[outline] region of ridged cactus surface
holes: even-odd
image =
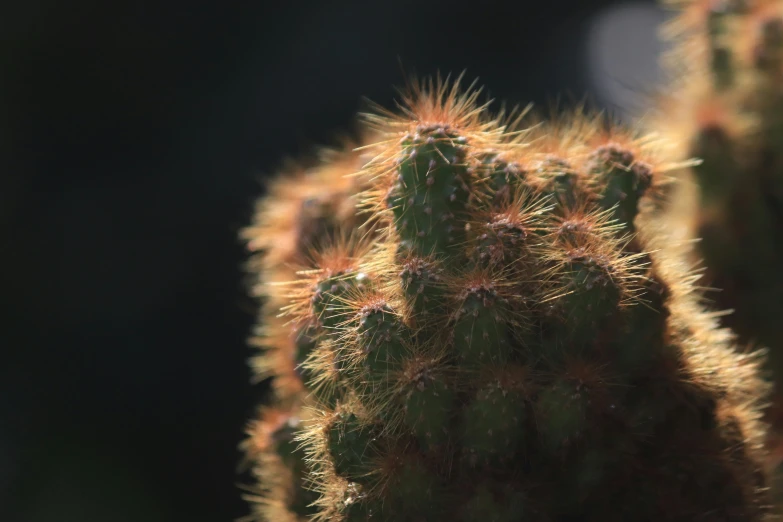
[[[319,166],[313,172],[335,175],[317,190],[327,201],[335,186],[349,187],[334,200],[354,208],[344,216],[324,212],[328,226],[309,238],[301,232],[308,216],[297,193],[265,199],[264,208],[287,204],[296,209],[282,228],[264,211],[246,237],[260,247],[260,293],[268,299],[257,343],[265,348],[258,366],[260,376],[275,376],[276,401],[251,425],[246,446],[259,476],[256,515],[261,521],[395,521],[760,521],[768,517],[767,481],[758,404],[766,389],[757,376],[758,356],[735,352],[732,338],[702,306],[692,284],[695,278],[656,224],[652,202],[674,166],[662,160],[661,144],[608,124],[603,118],[576,114],[551,122],[493,117],[477,101],[479,92],[440,81],[413,84],[396,113],[378,110],[364,119],[374,139],[352,155],[356,169]],[[307,244],[295,257],[279,256],[278,244]]]
[[[686,202],[696,208],[693,235],[700,238],[698,253],[704,258],[707,273],[704,283],[719,290],[709,294],[720,308],[734,310],[721,321],[736,331],[742,341],[769,348],[768,367],[776,384],[777,405],[769,417],[778,424],[775,431],[783,433],[783,275],[780,268],[783,264],[783,0],[728,0],[719,2],[671,0],[667,2],[680,11],[666,29],[674,47],[667,58],[667,65],[675,80],[667,89],[663,120],[658,127],[682,145],[681,157],[696,156],[703,162],[692,169],[699,189],[699,201]]]

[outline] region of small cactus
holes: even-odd
[[[700,238],[698,254],[705,259],[706,274],[704,283],[721,291],[709,294],[720,308],[733,310],[720,320],[737,333],[741,342],[757,344],[769,349],[767,369],[775,384],[775,406],[768,411],[775,446],[783,439],[783,292],[783,176],[783,0],[728,0],[717,2],[668,0],[679,12],[667,28],[673,49],[666,62],[676,79],[664,98],[664,119],[656,126],[682,145],[681,156],[697,156],[702,161],[691,170],[699,188],[696,200],[686,196],[684,205],[695,207],[692,236]]]
[[[493,117],[477,101],[480,92],[441,80],[418,83],[404,97],[400,114],[379,109],[364,119],[376,139],[360,149],[363,159],[347,179],[359,183],[340,197],[359,203],[348,220],[335,222],[336,233],[313,241],[312,255],[290,279],[270,257],[277,243],[268,239],[296,228],[277,228],[266,216],[245,236],[268,249],[260,265],[263,291],[274,305],[264,314],[294,330],[286,336],[260,334],[270,352],[299,358],[300,387],[274,399],[284,405],[251,426],[248,440],[261,482],[256,504],[260,520],[391,521],[656,520],[767,520],[767,480],[758,403],[766,388],[757,376],[758,355],[735,353],[731,333],[717,328],[715,316],[703,309],[691,275],[655,220],[650,203],[675,165],[662,160],[660,144],[606,123],[603,118],[575,115],[526,127],[507,118]],[[288,367],[273,363],[260,373],[288,375]]]

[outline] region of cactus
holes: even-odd
[[[308,411],[302,409],[306,383],[310,382],[301,366],[315,342],[308,329],[290,325],[278,315],[278,309],[286,303],[285,293],[275,282],[288,281],[296,276],[296,267],[313,267],[313,254],[322,243],[362,224],[362,217],[356,212],[357,196],[362,186],[362,180],[349,175],[359,170],[364,160],[361,154],[353,151],[354,143],[348,142],[339,149],[323,149],[313,165],[290,162],[283,171],[269,186],[267,197],[259,201],[252,225],[242,231],[242,237],[253,254],[248,264],[252,293],[264,302],[256,331],[249,343],[260,351],[250,360],[256,381],[272,378],[271,406],[260,409],[257,418],[249,423],[242,447],[253,467],[258,486],[252,489],[251,499],[257,516],[264,520],[291,522],[299,520],[313,512],[310,504],[318,498],[303,486],[306,468],[302,454],[295,451],[297,445],[293,438],[299,426],[307,420]]]
[[[730,0],[719,2],[668,0],[680,11],[666,30],[674,45],[666,63],[677,79],[669,90],[664,103],[665,118],[656,125],[682,145],[681,156],[697,156],[703,160],[691,171],[699,189],[697,199],[686,195],[683,205],[695,208],[691,235],[700,238],[698,254],[704,258],[707,272],[705,283],[721,291],[710,294],[720,308],[734,311],[722,318],[722,323],[736,331],[742,343],[753,343],[770,348],[767,369],[775,384],[775,407],[769,410],[769,420],[773,422],[774,445],[783,437],[783,279],[780,268],[783,263],[783,0]]]
[[[376,138],[358,151],[364,159],[350,180],[360,180],[351,193],[358,205],[350,220],[335,223],[339,232],[315,243],[309,261],[284,285],[275,263],[261,266],[264,291],[275,304],[264,316],[286,321],[288,336],[264,338],[271,353],[299,354],[301,391],[277,394],[276,404],[297,404],[265,411],[246,441],[260,478],[257,512],[261,520],[367,521],[678,520],[767,520],[769,507],[759,402],[767,389],[757,374],[759,354],[735,352],[731,333],[717,327],[715,314],[705,311],[691,273],[655,218],[654,198],[678,164],[666,161],[662,143],[608,123],[604,117],[576,113],[551,122],[491,115],[487,106],[477,104],[480,91],[441,80],[416,83],[404,94],[399,114],[377,108],[363,120]],[[254,241],[260,234],[289,234],[265,219],[245,236]]]

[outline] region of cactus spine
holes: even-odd
[[[673,165],[661,160],[660,144],[609,124],[601,118],[577,115],[532,126],[490,115],[473,88],[462,94],[457,81],[417,83],[403,98],[400,114],[378,109],[364,120],[377,138],[362,150],[367,159],[350,179],[368,184],[348,192],[361,202],[355,215],[369,217],[363,226],[352,220],[336,223],[341,232],[314,249],[312,259],[283,287],[274,263],[262,269],[263,287],[283,314],[294,337],[263,337],[271,352],[300,353],[304,392],[278,394],[278,402],[295,400],[301,423],[294,426],[269,415],[250,429],[262,486],[258,509],[262,520],[370,521],[675,520],[765,520],[767,480],[757,402],[766,389],[756,374],[757,356],[734,352],[732,338],[702,306],[691,276],[653,219],[651,200]],[[293,452],[297,466],[282,485],[274,470]],[[306,510],[293,491],[314,495]],[[283,291],[289,303],[278,304]]]

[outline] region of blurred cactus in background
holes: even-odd
[[[364,118],[370,133],[358,150],[327,159],[298,175],[284,174],[274,182],[245,238],[257,254],[250,264],[265,304],[255,344],[263,350],[254,363],[258,378],[273,377],[274,400],[249,427],[245,447],[258,476],[254,519],[274,521],[401,521],[656,520],[760,521],[769,518],[768,482],[760,410],[767,386],[757,376],[758,354],[736,352],[731,332],[718,328],[716,315],[705,310],[683,253],[657,219],[656,196],[677,167],[664,143],[620,128],[601,117],[574,113],[549,122],[522,114],[492,116],[475,90],[460,91],[459,82],[413,82],[395,113],[378,108]]]
[[[773,445],[780,446],[783,440],[783,249],[783,0],[726,0],[722,1],[668,0],[679,12],[664,30],[673,45],[665,64],[674,79],[665,96],[661,120],[655,125],[682,147],[680,157],[696,156],[703,161],[691,170],[698,188],[697,199],[687,196],[681,204],[692,210],[691,235],[700,238],[698,253],[705,260],[706,274],[703,283],[720,291],[709,293],[719,308],[733,310],[720,320],[735,331],[743,343],[752,343],[769,348],[768,369],[777,389],[768,417],[773,424]],[[781,460],[783,451],[778,450],[776,459]]]

